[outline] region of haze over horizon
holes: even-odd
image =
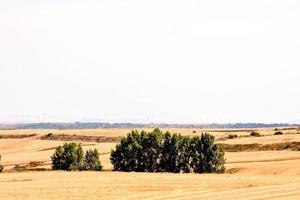
[[[0,1],[0,122],[71,122],[75,121],[92,122],[135,122],[200,123],[258,122],[267,123],[300,123],[300,36],[300,2],[296,0],[257,0],[241,1],[235,0],[189,1],[164,1],[112,0],[108,1],[32,0]]]

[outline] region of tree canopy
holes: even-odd
[[[222,173],[225,171],[224,162],[225,164],[224,151],[214,143],[214,136],[206,133],[201,135],[201,137],[196,136],[192,138],[178,134],[172,134],[169,132],[164,133],[157,128],[150,132],[140,131],[134,130],[127,134],[111,153],[111,162],[115,171],[157,172],[169,172],[178,173],[182,172],[187,173],[191,172],[200,173]]]

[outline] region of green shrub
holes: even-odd
[[[83,167],[82,171],[83,170],[95,171],[99,171],[103,168],[102,167],[99,157],[99,153],[97,149],[93,149],[95,150],[87,150],[85,155]]]
[[[3,172],[4,168],[4,166],[0,164],[0,173]],[[0,156],[0,163],[1,161],[1,154]]]
[[[164,136],[164,141],[162,145],[162,150],[160,158],[160,170],[158,171],[167,172],[171,172],[176,173],[183,172],[187,173],[190,172],[190,149],[188,148],[190,143],[190,138],[181,136],[180,134],[175,134],[171,135],[168,131]]]
[[[55,170],[65,170],[69,171],[82,170],[89,170],[98,171],[102,169],[102,166],[99,157],[99,153],[97,149],[92,150],[88,150],[85,154],[80,144],[79,145],[75,143],[66,143],[62,146],[57,147],[52,157],[51,156],[52,162],[52,169]]]
[[[234,134],[229,134],[228,137],[228,139],[233,139],[238,137],[238,135]]]
[[[159,165],[156,161],[159,159],[161,148],[162,139],[163,134],[159,129],[155,129],[152,133],[147,133],[143,130],[140,134],[137,130],[134,130],[130,133],[124,138],[122,138],[121,143],[116,146],[116,150],[112,150],[111,155],[111,161],[114,167],[114,170],[121,171],[127,171],[148,172],[152,172],[159,171]]]
[[[256,132],[254,131],[250,133],[250,136],[259,137],[261,136],[259,132]]]
[[[192,150],[192,154],[191,158],[192,158],[191,167],[195,173],[211,173],[213,172],[222,173],[225,171],[224,163],[225,165],[224,151],[215,144],[214,143],[214,136],[206,133],[201,135],[201,138],[197,137],[197,136],[192,138],[191,141]]]
[[[283,132],[279,131],[278,131],[273,134],[275,135],[283,135]]]
[[[127,136],[122,138],[121,143],[116,146],[115,150],[112,150],[110,159],[115,171],[156,172],[169,172],[178,173],[183,172],[187,173],[192,171],[196,173],[213,172],[224,172],[224,162],[225,162],[223,150],[218,147],[214,142],[214,137],[209,134],[202,134],[201,138],[197,137],[190,138],[179,134],[163,133],[158,129],[154,129],[154,131],[147,133],[145,131],[139,132],[135,130],[128,134]]]
[[[55,152],[51,158],[52,160],[52,169],[55,170],[67,170],[69,171],[76,170],[80,169],[83,165],[83,150],[81,146],[82,145],[78,145],[75,143],[66,143],[62,146],[60,146],[56,148]]]

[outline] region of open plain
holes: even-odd
[[[4,172],[0,174],[0,199],[136,199],[237,199],[300,199],[300,152],[296,142],[300,142],[300,132],[299,127],[292,127],[286,128],[282,127],[276,129],[272,128],[264,129],[226,129],[168,129],[173,133],[180,133],[184,135],[199,135],[203,132],[214,134],[217,143],[231,145],[231,148],[226,150],[226,174],[182,174],[160,173],[136,173],[114,172],[109,160],[110,152],[120,140],[120,137],[124,136],[132,129],[93,129],[71,130],[0,130],[0,154],[2,158],[1,164],[5,166]],[[51,171],[51,157],[55,148],[66,141],[75,141],[82,144],[84,149],[97,148],[100,153],[100,157],[104,170],[100,172],[73,172]],[[43,162],[43,166],[29,167],[30,162]],[[261,137],[251,137],[250,132],[260,132]],[[14,170],[16,164],[20,166],[25,166],[25,170]],[[263,150],[258,150],[261,145],[269,145]],[[281,143],[280,149],[272,148]],[[279,135],[273,135],[279,131],[283,133]],[[228,135],[237,135],[230,139]],[[244,145],[251,146],[244,150]],[[241,145],[238,149],[235,145]]]

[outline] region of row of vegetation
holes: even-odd
[[[274,151],[274,150],[278,151],[283,150],[300,151],[300,142],[284,142],[282,143],[264,144],[253,143],[247,144],[227,144],[223,143],[217,144],[220,146],[227,152],[235,152],[254,151]]]
[[[111,153],[111,163],[113,164],[114,170],[119,171],[153,172],[171,172],[178,173],[182,172],[187,173],[191,172],[198,173],[223,173],[225,169],[224,165],[225,161],[224,156],[224,151],[217,146],[214,142],[214,136],[207,134],[202,134],[201,137],[196,136],[192,137],[183,136],[179,134],[172,134],[168,132],[162,133],[158,128],[153,131],[148,133],[144,131],[140,132],[134,130],[121,140],[121,141]]]
[[[198,173],[223,173],[225,169],[224,165],[225,161],[223,148],[227,151],[239,151],[255,149],[260,150],[269,150],[294,149],[299,150],[299,144],[279,144],[276,146],[267,145],[263,146],[248,144],[250,145],[216,145],[214,142],[214,136],[206,133],[201,135],[201,137],[196,136],[192,137],[183,136],[179,134],[172,134],[169,132],[163,133],[158,128],[150,132],[140,131],[134,130],[125,137],[122,138],[120,143],[116,146],[115,150],[112,150],[110,159],[115,171],[157,172],[169,172],[178,173],[182,172],[187,173],[191,172]],[[88,170],[98,171],[102,169],[99,153],[97,149],[91,150],[84,152],[80,144],[72,143],[67,143],[56,148],[52,158],[52,170],[66,170],[70,171],[79,170],[79,171]],[[261,133],[253,131],[249,136],[260,137]],[[233,139],[239,136],[235,134],[229,134],[227,139]],[[278,130],[273,135],[281,135],[284,133]],[[30,166],[41,165],[41,163],[30,163]],[[4,166],[0,164],[0,172],[4,170]],[[20,168],[17,164],[16,170]],[[0,161],[1,163],[1,154]]]
[[[125,137],[122,138],[121,143],[116,146],[115,150],[112,150],[110,159],[115,171],[158,172],[169,172],[178,173],[182,172],[187,173],[191,172],[198,173],[222,173],[225,171],[224,162],[225,164],[224,151],[214,143],[214,136],[205,133],[201,135],[201,137],[196,136],[192,137],[183,136],[179,134],[171,134],[170,132],[162,133],[159,129],[155,129],[151,132],[140,131],[134,130]],[[52,160],[52,170],[58,170],[77,171],[90,170],[97,171],[102,169],[98,150],[96,149],[84,152],[80,144],[72,143],[65,143],[65,144],[56,148],[54,153],[51,158]],[[40,165],[40,163],[32,163],[31,166]],[[0,164],[0,172],[4,169]]]
[[[250,133],[250,136],[257,137],[265,136],[263,134],[262,136],[259,132],[253,131]],[[229,139],[233,139],[239,137],[237,134],[230,134],[226,137]],[[283,132],[279,131],[277,131],[273,134],[276,135],[283,135]],[[242,137],[246,137],[248,136],[244,136]]]

